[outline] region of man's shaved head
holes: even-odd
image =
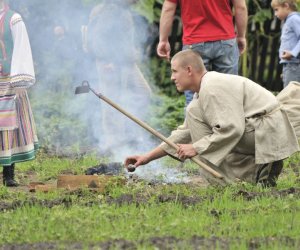
[[[205,70],[205,67],[203,61],[199,52],[195,51],[188,49],[190,50],[187,50],[181,51],[174,55],[172,59],[172,61],[177,61],[181,67],[193,66],[192,67],[193,69],[200,72],[201,71]]]

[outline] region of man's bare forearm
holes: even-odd
[[[246,2],[243,0],[232,0],[235,12],[235,19],[237,31],[237,37],[240,38],[245,38],[246,36],[247,27],[248,19],[248,12]]]
[[[167,0],[165,0],[163,5],[160,20],[160,41],[168,41],[168,37],[171,31],[175,14],[177,4],[174,3]]]
[[[145,154],[146,159],[147,157],[148,162],[158,159],[167,155],[167,154],[162,148],[158,146],[158,147],[155,148],[149,152]]]

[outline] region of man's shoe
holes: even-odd
[[[283,167],[283,161],[281,160],[279,161],[273,162],[272,165],[268,178],[268,180],[271,186],[274,187],[276,186],[276,181],[277,181],[279,176],[282,171]]]
[[[262,166],[259,171],[257,177],[257,183],[261,184],[264,187],[274,187],[276,186],[276,182],[278,178],[278,177],[282,171],[283,166],[283,162],[281,159],[280,161],[276,161],[272,163],[262,165]]]

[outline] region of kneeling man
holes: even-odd
[[[177,151],[164,143],[146,154],[128,157],[125,161],[125,166],[133,164],[137,167],[169,154],[183,160],[196,156],[203,158],[219,167],[228,177],[252,183],[261,183],[268,186],[274,186],[282,168],[282,159],[286,158],[299,150],[298,140],[286,113],[274,95],[263,87],[244,77],[214,72],[207,72],[200,55],[196,51],[186,50],[178,53],[172,58],[171,65],[172,74],[171,78],[175,83],[177,90],[181,92],[188,90],[195,92],[193,100],[187,108],[185,123],[174,130],[168,139],[180,146]]]

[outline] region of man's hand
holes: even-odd
[[[170,60],[170,53],[171,49],[170,45],[168,41],[166,42],[160,41],[157,47],[157,53],[159,57],[164,58],[168,60]]]
[[[291,51],[288,51],[284,50],[282,55],[281,58],[286,60],[290,60],[293,56],[290,52]]]
[[[177,151],[177,152],[179,159],[184,160],[188,158],[192,158],[193,156],[197,155],[197,153],[192,144],[178,144],[179,148]]]
[[[246,51],[247,43],[246,38],[244,37],[237,37],[237,42],[240,54],[242,54]]]
[[[128,165],[135,165],[133,166],[137,167],[141,165],[144,165],[148,163],[149,163],[149,158],[144,155],[133,155],[135,156],[130,156],[125,159],[125,167],[127,168]]]
[[[162,149],[158,146],[149,152],[143,155],[138,155],[130,156],[125,159],[125,166],[128,170],[128,165],[133,165],[136,167],[141,166],[139,165],[144,165],[152,161],[153,160],[160,158],[166,155],[167,153]]]

